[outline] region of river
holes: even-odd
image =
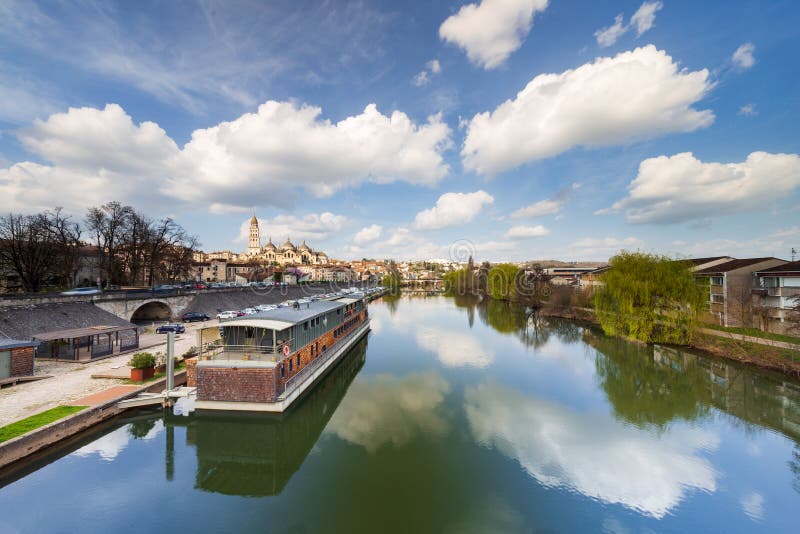
[[[800,385],[780,376],[677,349],[639,345],[608,338],[595,329],[564,320],[540,319],[506,303],[437,296],[380,299],[370,305],[372,331],[309,396],[283,417],[237,414],[137,412],[107,423],[0,480],[0,532],[209,532],[242,531],[299,532],[576,532],[795,531],[800,507]]]

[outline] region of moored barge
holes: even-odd
[[[221,345],[219,350],[203,356],[187,370],[188,385],[196,387],[195,410],[221,410],[283,412],[319,381],[348,351],[351,347],[369,331],[369,320],[367,300],[362,294],[352,294],[344,298],[303,303],[219,322]]]

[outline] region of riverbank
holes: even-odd
[[[800,349],[795,345],[763,338],[733,334],[723,331],[706,328],[699,328],[689,348],[701,351],[712,356],[736,361],[768,370],[776,371],[795,378],[800,378]],[[546,317],[556,317],[585,322],[599,326],[599,322],[593,309],[589,308],[557,307],[544,307],[538,310],[540,315]]]

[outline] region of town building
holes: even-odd
[[[762,330],[780,333],[788,333],[791,329],[800,327],[798,313],[794,311],[800,303],[800,261],[794,261],[755,272],[756,286],[753,291],[754,310],[760,321]]]
[[[34,375],[34,356],[36,348],[39,343],[35,341],[24,341],[0,337],[0,385],[7,381],[14,378],[30,376]]]
[[[761,271],[786,264],[785,260],[772,257],[733,259],[694,271],[695,278],[708,280],[709,289],[709,306],[706,319],[723,326],[749,326],[752,321],[753,304],[752,290],[756,283],[755,273]]]

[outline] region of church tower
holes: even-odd
[[[250,221],[249,241],[248,248],[248,255],[252,256],[259,254],[261,250],[260,239],[260,234],[258,222],[257,218],[254,214]]]

